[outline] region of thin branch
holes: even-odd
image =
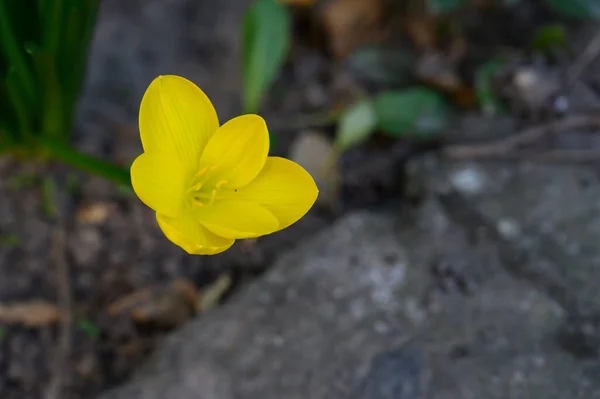
[[[542,125],[529,128],[503,139],[490,143],[470,145],[456,145],[450,146],[444,149],[444,155],[451,158],[461,159],[470,158],[484,158],[501,156],[505,157],[507,153],[519,146],[531,143],[547,135],[555,133],[563,133],[578,129],[600,129],[600,116],[582,115],[569,117],[565,119],[555,121]]]
[[[600,29],[592,38],[582,53],[574,63],[572,64],[567,73],[567,83],[570,87],[583,73],[600,54]]]

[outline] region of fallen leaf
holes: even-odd
[[[364,44],[376,42],[381,40],[383,36],[382,25],[381,21],[384,14],[381,0],[332,0],[328,2],[323,11],[322,18],[324,28],[328,35],[330,47],[334,56],[339,59],[343,58],[355,49]]]
[[[115,204],[104,202],[95,202],[82,205],[77,211],[76,219],[78,223],[83,224],[100,224],[106,221],[110,216],[115,214],[116,210]]]
[[[455,66],[451,63],[448,60],[441,52],[429,52],[420,57],[415,66],[415,72],[418,78],[429,84],[446,92],[453,92],[462,86],[462,83],[455,70]]]
[[[168,284],[146,288],[139,290],[119,299],[108,306],[107,311],[108,315],[115,316],[125,313],[129,314],[136,323],[145,324],[151,323],[169,327],[173,327],[181,324],[191,317],[196,304],[199,300],[199,296],[197,289],[193,283],[184,279],[178,279]]]
[[[259,239],[255,238],[252,238],[248,239],[240,240],[239,245],[240,249],[244,252],[247,252],[251,250],[255,246]]]
[[[121,345],[116,348],[116,352],[119,357],[137,357],[149,351],[155,347],[156,343],[154,339],[150,338],[139,338],[132,341],[125,343]]]
[[[433,49],[437,41],[437,29],[441,18],[437,15],[429,13],[423,1],[413,1],[408,4],[407,14],[403,16],[402,25],[408,38],[416,48],[423,51]]]
[[[321,207],[326,208],[336,208],[338,203],[341,179],[337,163],[337,157],[332,142],[321,133],[312,131],[304,131],[297,136],[291,146],[289,155],[290,159],[296,162],[305,168],[314,178],[320,191],[316,204]]]
[[[0,304],[0,322],[7,324],[12,324],[21,325],[25,327],[42,327],[57,324],[62,318],[62,314],[58,308],[53,304],[39,300],[35,300],[29,302],[6,304]]]

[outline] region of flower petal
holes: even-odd
[[[230,193],[231,197],[241,201],[248,201],[256,203],[270,211],[279,221],[278,230],[284,229],[297,221],[307,213],[317,199],[318,189],[312,176],[303,168],[295,162],[279,157],[268,157],[264,167],[254,181],[247,186],[239,189],[235,192]]]
[[[251,114],[240,116],[232,119],[219,128],[208,143],[202,155],[202,164],[216,169],[214,173],[221,179],[228,182],[223,187],[238,188],[244,186],[254,179],[263,167],[267,158],[269,149],[269,137],[267,127],[263,118],[257,115]]]
[[[220,200],[222,201],[216,201],[213,205],[196,208],[196,214],[200,221],[207,229],[220,236],[234,239],[251,238],[269,234],[277,230],[279,225],[278,221],[273,214],[264,208],[254,203],[247,202]]]
[[[156,218],[161,229],[167,238],[190,254],[207,255],[211,255],[223,252],[233,245],[234,240],[221,237],[214,234],[201,225],[196,219],[187,214],[183,217],[171,218],[161,215],[157,213]]]
[[[172,75],[158,76],[149,86],[144,95],[140,107],[139,122],[141,141],[145,152],[163,152],[178,157],[187,169],[198,169],[200,157],[208,141],[218,128],[219,124],[216,112],[208,97],[193,82],[181,77]]]
[[[141,200],[144,203],[155,211],[168,216],[173,217],[178,215],[184,202],[183,197],[186,180],[186,175],[184,166],[175,158],[166,154],[152,153],[143,153],[134,160],[130,169],[131,173],[132,186],[136,194]]]

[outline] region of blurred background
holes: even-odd
[[[600,0],[0,0],[0,347],[0,397],[8,399],[294,398],[419,399],[600,398],[600,173]],[[243,113],[260,113],[268,122],[272,155],[285,156],[303,165],[316,179],[321,193],[315,207],[297,224],[271,236],[238,242],[231,250],[216,256],[190,256],[167,240],[158,228],[152,211],[143,205],[131,190],[128,167],[141,150],[137,121],[140,100],[149,83],[159,74],[179,74],[198,84],[213,101],[221,122]]]

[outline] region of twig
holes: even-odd
[[[543,125],[531,127],[524,130],[509,137],[490,143],[470,145],[456,145],[447,147],[444,151],[444,155],[454,159],[498,157],[499,156],[506,157],[508,152],[521,145],[531,143],[549,134],[558,133],[579,129],[589,129],[591,128],[600,129],[600,116],[580,115],[582,116],[574,116],[564,119],[551,122]]]
[[[570,86],[578,79],[585,70],[594,60],[600,53],[600,29],[592,38],[586,47],[583,52],[576,61],[572,64],[567,73],[567,85]]]
[[[56,268],[58,298],[60,307],[63,315],[60,328],[60,334],[58,344],[54,355],[55,363],[53,365],[52,378],[44,396],[45,399],[59,399],[63,396],[61,393],[67,379],[68,373],[68,363],[72,348],[72,297],[67,259],[65,255],[66,249],[66,243],[65,230],[63,226],[59,226],[55,230],[53,241],[50,253],[51,258]]]
[[[560,150],[538,151],[511,151],[504,153],[487,154],[485,155],[469,157],[471,159],[501,160],[501,161],[510,160],[525,160],[534,162],[549,163],[559,163],[563,162],[568,163],[577,163],[596,162],[600,161],[600,149],[586,149],[582,150]]]

